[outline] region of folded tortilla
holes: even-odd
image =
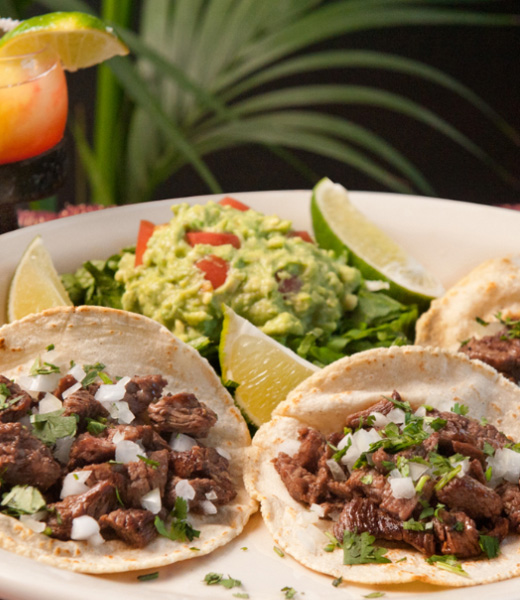
[[[109,373],[121,376],[160,374],[168,380],[165,392],[190,391],[217,413],[218,421],[204,440],[205,445],[221,449],[230,455],[230,474],[238,495],[233,501],[219,508],[216,515],[189,515],[189,521],[195,529],[200,530],[200,538],[184,543],[159,536],[143,549],[134,549],[120,541],[107,541],[97,547],[81,541],[62,541],[34,532],[15,518],[0,514],[0,548],[58,567],[89,573],[108,573],[153,568],[209,553],[240,534],[250,516],[256,509],[256,503],[246,492],[243,481],[243,471],[246,449],[250,444],[250,436],[245,422],[211,366],[191,347],[181,342],[165,328],[147,317],[103,307],[68,307],[45,311],[0,328],[0,372],[8,377],[28,372],[36,357],[44,352],[50,344],[54,344],[57,355],[55,363],[69,365],[72,359],[78,364],[103,363]]]
[[[249,451],[245,477],[247,490],[261,503],[261,510],[265,523],[278,546],[308,568],[351,582],[370,584],[392,584],[419,581],[437,585],[462,587],[507,579],[520,574],[520,535],[510,535],[501,544],[501,555],[496,559],[460,560],[461,566],[470,576],[463,577],[427,563],[422,554],[414,549],[382,541],[380,545],[390,549],[386,555],[393,563],[380,564],[343,565],[343,554],[340,548],[328,553],[325,548],[330,541],[324,533],[332,531],[333,521],[317,519],[315,514],[290,496],[272,461],[290,440],[298,441],[298,429],[304,426],[316,428],[326,436],[341,430],[347,416],[371,406],[383,396],[390,396],[394,389],[414,408],[425,403],[441,410],[449,410],[456,401],[470,408],[469,415],[476,419],[485,417],[507,435],[520,440],[520,388],[501,376],[489,366],[469,359],[462,354],[411,346],[370,350],[342,359],[311,376],[290,393],[287,399],[275,409],[272,420],[260,428]]]
[[[473,337],[479,338],[497,333],[503,326],[495,316],[501,311],[503,317],[520,318],[520,255],[513,256],[489,260],[478,266],[447,291],[445,295],[433,301],[428,311],[419,318],[416,325],[416,344],[444,348],[457,351],[463,342]],[[480,319],[491,325],[485,326],[481,324]]]

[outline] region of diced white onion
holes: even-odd
[[[180,479],[175,486],[175,492],[176,496],[185,499],[186,501],[194,499],[196,494],[195,490],[188,480],[184,479]]]
[[[492,467],[492,475],[491,484],[497,482],[502,478],[511,483],[518,483],[520,476],[520,454],[508,448],[503,448],[501,449],[497,449],[493,457],[487,457],[487,464]]]
[[[389,289],[390,285],[389,282],[381,280],[365,280],[366,289],[371,292],[375,292],[383,290]]]
[[[228,451],[223,448],[219,447],[215,447],[215,450],[223,457],[229,461],[231,460],[231,455]]]
[[[87,515],[83,515],[72,520],[71,539],[76,540],[87,540],[99,534],[100,530],[98,522],[93,518]]]
[[[324,517],[325,513],[324,508],[323,506],[315,503],[314,503],[310,505],[310,511],[314,513],[319,517]]]
[[[38,412],[41,414],[53,412],[62,409],[62,402],[55,396],[51,393],[47,392],[43,399],[38,403]]]
[[[85,378],[86,374],[83,368],[78,364],[77,364],[68,370],[67,374],[72,375],[76,380],[76,381],[80,382]]]
[[[206,499],[212,501],[218,499],[218,496],[214,490],[211,490],[211,491],[205,494]]]
[[[50,373],[50,374],[31,376],[21,375],[18,379],[17,383],[23,388],[29,391],[40,392],[51,392],[56,388],[61,376],[59,373]]]
[[[392,495],[397,499],[412,499],[415,495],[415,489],[414,484],[411,477],[389,477],[388,481],[389,481],[392,491]]]
[[[28,515],[22,514],[19,519],[23,524],[33,531],[37,533],[43,533],[46,528],[46,523],[42,521],[35,519],[33,515]]]
[[[458,462],[453,463],[453,467],[455,468],[459,466],[460,464],[461,468],[461,469],[457,475],[457,477],[461,478],[463,477],[469,472],[470,468],[470,459],[467,457],[462,460]]]
[[[148,510],[154,514],[158,514],[162,507],[161,497],[159,488],[155,488],[146,494],[142,496],[141,501],[141,505],[143,509]]]
[[[124,431],[118,430],[117,430],[112,437],[112,443],[117,444],[123,440],[125,439],[125,435]]]
[[[203,513],[209,515],[218,513],[217,512],[217,508],[212,502],[208,500],[205,500],[201,502],[201,506]]]
[[[130,377],[124,377],[113,384],[104,384],[100,385],[95,395],[95,399],[100,402],[116,402],[122,400],[126,393],[126,384],[130,381]]]
[[[387,425],[387,424],[391,422],[389,418],[387,416],[380,412],[375,412],[373,413],[369,416],[374,418],[373,425],[376,427],[383,427]]]
[[[175,451],[180,452],[189,451],[192,447],[200,445],[194,438],[187,435],[181,433],[175,434],[175,433],[171,436],[169,444],[171,448]]]
[[[353,434],[349,433],[343,437],[340,441],[337,446],[338,450],[342,450],[344,447],[348,445],[349,441],[352,441],[352,435]]]
[[[62,397],[64,400],[66,399],[74,393],[79,390],[82,389],[82,385],[79,381],[62,392]]]
[[[404,424],[405,422],[405,413],[402,409],[398,408],[394,408],[387,414],[387,418],[390,420],[388,421],[397,424]]]
[[[427,411],[424,405],[422,405],[418,407],[414,414],[417,417],[422,417],[420,418],[427,416]]]
[[[325,461],[335,481],[344,481],[348,478],[340,465],[339,465],[337,461],[331,458]]]
[[[367,452],[372,444],[380,440],[381,438],[377,430],[373,429],[367,430],[361,429],[352,434],[352,444],[341,459],[341,463],[347,466],[350,471],[351,471],[355,463],[361,455],[363,453]]]
[[[128,440],[120,440],[115,446],[115,458],[116,462],[120,462],[124,463],[135,462],[139,461],[138,455],[143,455],[143,451],[142,447],[138,444],[132,441]]]
[[[413,462],[409,462],[408,464],[410,472],[411,477],[414,482],[419,480],[423,475],[430,471],[429,465]]]
[[[286,454],[292,457],[297,454],[301,446],[301,442],[297,440],[293,439],[285,439],[278,447],[278,451]]]
[[[109,413],[112,418],[116,420],[121,424],[129,424],[135,419],[135,415],[131,411],[129,408],[128,402],[124,401],[115,401],[113,402],[101,402],[102,406],[104,406]]]
[[[85,484],[92,472],[91,470],[86,470],[84,471],[80,471],[68,473],[63,480],[62,489],[60,494],[60,498],[63,499],[69,496],[80,494],[86,492],[90,488]]]
[[[66,464],[69,460],[71,447],[75,439],[74,436],[67,436],[62,438],[58,438],[55,443],[55,446],[53,452],[53,456],[62,464]]]
[[[322,532],[319,528],[312,524],[310,524],[304,527],[300,527],[296,529],[296,536],[304,548],[311,554],[316,554],[317,549],[323,547],[324,541],[324,537]]]

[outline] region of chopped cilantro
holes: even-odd
[[[116,486],[115,490],[116,498],[119,505],[123,508],[125,508],[125,506],[123,502],[118,488]]]
[[[136,578],[140,581],[148,581],[156,579],[160,576],[158,571],[150,573],[141,575]]]
[[[425,507],[420,514],[419,517],[420,520],[430,517],[434,515],[434,510],[436,510],[432,507],[428,506],[429,507]]]
[[[248,599],[250,598],[249,594],[244,592],[237,592],[233,594],[233,597],[239,598]]]
[[[60,368],[53,364],[46,362],[42,362],[40,357],[37,357],[30,370],[30,375],[33,376],[42,375],[46,375],[54,373],[60,373]]]
[[[148,458],[145,456],[141,455],[137,455],[138,458],[147,465],[154,469],[157,469],[159,465],[159,462]]]
[[[7,493],[3,495],[1,505],[6,508],[8,513],[14,515],[29,514],[33,514],[45,508],[46,502],[39,490],[36,487],[24,485],[16,485]]]
[[[468,573],[464,571],[454,555],[433,555],[425,559],[428,564],[434,564],[438,567],[445,570],[449,571],[460,576],[469,577]]]
[[[352,438],[349,438],[346,444],[341,450],[329,442],[327,442],[327,444],[334,452],[333,456],[332,454],[332,459],[336,461],[336,462],[340,462],[341,459],[346,453],[351,446],[352,444]]]
[[[400,408],[402,410],[406,413],[411,413],[412,409],[408,401],[400,401],[392,397],[387,397],[385,396],[384,398],[389,401],[393,403],[396,408]]]
[[[385,596],[385,592],[373,592],[363,596],[365,598],[377,598]]]
[[[493,472],[492,466],[490,466],[486,469],[485,474],[486,481],[490,481],[492,477],[492,470]]]
[[[489,558],[493,558],[497,557],[500,553],[500,543],[498,538],[493,536],[483,535],[479,535],[479,544],[482,550],[487,556]]]
[[[407,530],[416,531],[424,531],[425,529],[425,523],[416,520],[412,518],[411,518],[406,521],[403,522],[403,529]]]
[[[287,586],[284,587],[280,590],[285,593],[285,598],[290,599],[294,598],[297,592],[294,588]]]
[[[67,416],[63,416],[64,409],[59,410],[47,413],[30,415],[30,421],[33,426],[33,434],[44,443],[48,445],[54,445],[57,439],[75,436],[77,427],[77,418],[75,415]]]
[[[83,365],[83,369],[86,375],[81,382],[82,386],[85,388],[92,384],[105,368],[105,365],[101,363],[97,363],[93,365]],[[110,379],[108,383],[113,383]]]
[[[280,556],[280,557],[284,557],[285,555],[285,554],[281,549],[276,546],[273,546],[273,548],[274,552]]]
[[[104,431],[107,427],[106,418],[101,417],[97,420],[92,418],[86,417],[87,427],[87,431],[93,435],[98,435]]]
[[[372,474],[369,473],[361,478],[361,482],[366,485],[371,485],[373,481],[373,477]]]
[[[190,541],[200,536],[200,531],[194,529],[187,521],[187,502],[184,498],[176,497],[175,506],[171,513],[172,519],[169,530],[167,529],[163,520],[158,516],[155,517],[154,524],[159,534],[172,540],[184,542],[188,540]]]
[[[464,531],[464,523],[460,521],[457,521],[454,526],[453,528],[455,531],[460,532]]]
[[[475,319],[477,323],[485,327],[489,325],[489,322],[486,321],[481,318],[482,317],[477,316]]]
[[[417,493],[421,493],[426,483],[430,480],[430,476],[425,474],[421,476],[417,483],[415,487],[415,490]]]
[[[49,344],[46,348],[46,351],[50,351],[55,349],[55,345],[53,343]]]
[[[235,579],[228,575],[227,579],[223,577],[223,574],[210,572],[205,576],[204,581],[207,585],[221,585],[226,588],[230,589],[234,587],[239,587],[242,585],[240,580]]]
[[[359,534],[353,532],[345,531],[343,537],[343,542],[341,546],[343,549],[343,564],[358,564],[381,563],[390,563],[391,561],[383,555],[388,551],[385,548],[374,546],[375,537],[366,532]]]
[[[332,585],[335,587],[338,587],[343,581],[343,577],[341,576],[337,578],[336,578],[332,581]]]
[[[494,456],[495,452],[495,449],[489,442],[485,441],[483,447],[483,451],[486,455],[490,456]]]
[[[457,401],[451,409],[450,409],[453,413],[464,416],[464,415],[468,414],[469,410],[469,409],[466,405],[460,404]]]

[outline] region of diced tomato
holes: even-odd
[[[228,196],[219,201],[219,204],[223,206],[229,206],[238,210],[242,211],[246,211],[250,209],[250,207],[249,207],[243,203],[233,198]]]
[[[223,285],[226,280],[228,269],[228,263],[223,259],[214,255],[208,255],[203,259],[199,260],[196,265],[204,274],[205,279],[209,281],[214,289],[216,289],[222,285]]]
[[[135,266],[142,265],[143,255],[147,247],[148,242],[155,229],[155,224],[149,221],[145,220],[141,220],[139,229],[137,242],[136,246],[135,261]]]
[[[314,243],[314,241],[311,237],[309,233],[306,231],[291,231],[287,233],[288,238],[289,237],[299,237],[303,240],[310,243]]]
[[[237,249],[240,248],[240,240],[236,235],[229,233],[224,233],[200,231],[191,231],[186,233],[186,240],[191,246],[195,246],[197,244],[206,244],[214,246],[218,246],[226,244],[230,244]]]

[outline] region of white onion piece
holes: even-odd
[[[95,399],[101,402],[115,402],[119,401],[123,399],[126,393],[126,384],[130,381],[130,377],[124,377],[113,384],[104,384],[100,385],[95,395]]]
[[[220,455],[229,461],[231,460],[231,455],[228,451],[223,448],[219,447],[215,447],[215,449],[218,453]]]
[[[371,413],[370,417],[374,417],[373,426],[378,427],[383,427],[390,423],[391,421],[387,416],[382,413],[378,412],[373,412],[375,413]]]
[[[177,497],[181,497],[187,501],[194,499],[196,494],[195,490],[188,480],[184,479],[180,479],[175,486],[175,493]]]
[[[390,422],[397,424],[404,424],[405,422],[405,413],[402,409],[398,408],[394,408],[386,415]]]
[[[355,463],[361,455],[362,453],[367,452],[372,444],[380,440],[381,438],[377,430],[373,429],[367,430],[361,429],[352,434],[352,444],[341,459],[341,463],[347,466],[350,471],[351,471]]]
[[[311,512],[315,513],[319,517],[324,517],[325,515],[325,511],[323,506],[315,503],[312,503],[309,508]]]
[[[338,450],[342,450],[344,447],[348,445],[349,441],[352,441],[352,435],[353,434],[349,433],[343,437],[340,441],[337,446]]]
[[[77,364],[72,367],[72,369],[71,367],[67,373],[68,375],[72,375],[76,380],[76,381],[80,382],[85,378],[86,374],[83,368],[78,364]]]
[[[212,491],[206,493],[205,495],[206,499],[211,501],[219,499],[218,498],[218,496],[214,490],[210,490]]]
[[[116,462],[120,462],[124,463],[135,462],[139,461],[138,455],[143,455],[143,450],[141,446],[134,442],[129,440],[120,440],[115,446],[115,458]]]
[[[487,457],[487,464],[492,467],[492,478],[490,483],[492,484],[503,478],[507,481],[513,483],[518,483],[520,475],[520,454],[508,448],[504,448],[500,449],[497,449],[493,457]]]
[[[203,513],[209,515],[218,513],[217,512],[217,508],[212,502],[208,500],[205,500],[201,502],[201,506]]]
[[[411,477],[389,477],[389,481],[392,491],[392,495],[397,499],[412,499],[415,495],[415,489],[414,484]]]
[[[109,413],[112,418],[116,420],[121,424],[129,424],[135,419],[135,415],[131,411],[129,408],[128,402],[124,401],[118,401],[116,402],[101,402],[102,406],[104,406]]]
[[[28,515],[22,514],[19,518],[20,522],[21,522],[26,526],[33,531],[37,533],[43,533],[46,528],[46,523],[42,521],[35,519],[33,515]]]
[[[467,456],[466,458],[458,462],[455,462],[453,465],[454,469],[460,465],[461,469],[457,475],[457,477],[461,478],[463,477],[469,472],[470,468],[470,460]]]
[[[414,414],[417,417],[423,418],[423,417],[427,416],[427,411],[424,405],[422,405],[418,407]]]
[[[39,414],[49,413],[62,409],[62,402],[55,396],[49,392],[47,392],[43,399],[38,403],[38,410]]]
[[[76,540],[87,540],[99,534],[100,530],[98,522],[93,518],[87,515],[83,515],[72,519],[71,539]]]
[[[430,469],[429,465],[413,462],[409,462],[408,464],[410,472],[410,475],[413,481],[417,481],[425,474],[429,473]]]
[[[286,454],[292,457],[297,454],[300,448],[301,442],[297,440],[291,439],[287,439],[282,442],[278,447],[278,451]]]
[[[327,459],[326,463],[335,481],[346,481],[347,477],[341,466],[333,459]]]
[[[60,494],[60,498],[63,499],[69,496],[83,493],[89,490],[89,487],[85,484],[92,472],[91,470],[86,470],[84,471],[72,472],[67,474],[63,480],[62,489]]]
[[[64,400],[66,399],[74,393],[79,390],[82,389],[82,384],[78,382],[74,384],[62,392],[62,397]]]
[[[174,433],[171,437],[169,442],[170,446],[174,451],[181,452],[189,451],[193,447],[200,444],[193,438],[185,434],[180,433],[176,434]]]
[[[154,514],[158,514],[161,510],[162,506],[161,497],[159,488],[155,488],[146,494],[142,496],[141,501],[141,505],[143,509],[148,510]]]
[[[58,438],[55,443],[53,454],[54,458],[62,464],[66,464],[69,460],[71,447],[75,439],[74,436],[67,436],[62,438]]]
[[[23,375],[19,377],[17,383],[23,388],[29,391],[40,392],[51,392],[56,388],[58,383],[62,376],[58,373],[51,373],[45,375],[27,376]]]
[[[117,444],[121,441],[125,439],[125,434],[123,431],[117,430],[112,437],[112,443]]]
[[[301,544],[305,547],[306,550],[312,554],[316,554],[318,548],[323,547],[325,539],[321,530],[313,524],[310,524],[304,527],[300,527],[296,529],[296,535]]]

